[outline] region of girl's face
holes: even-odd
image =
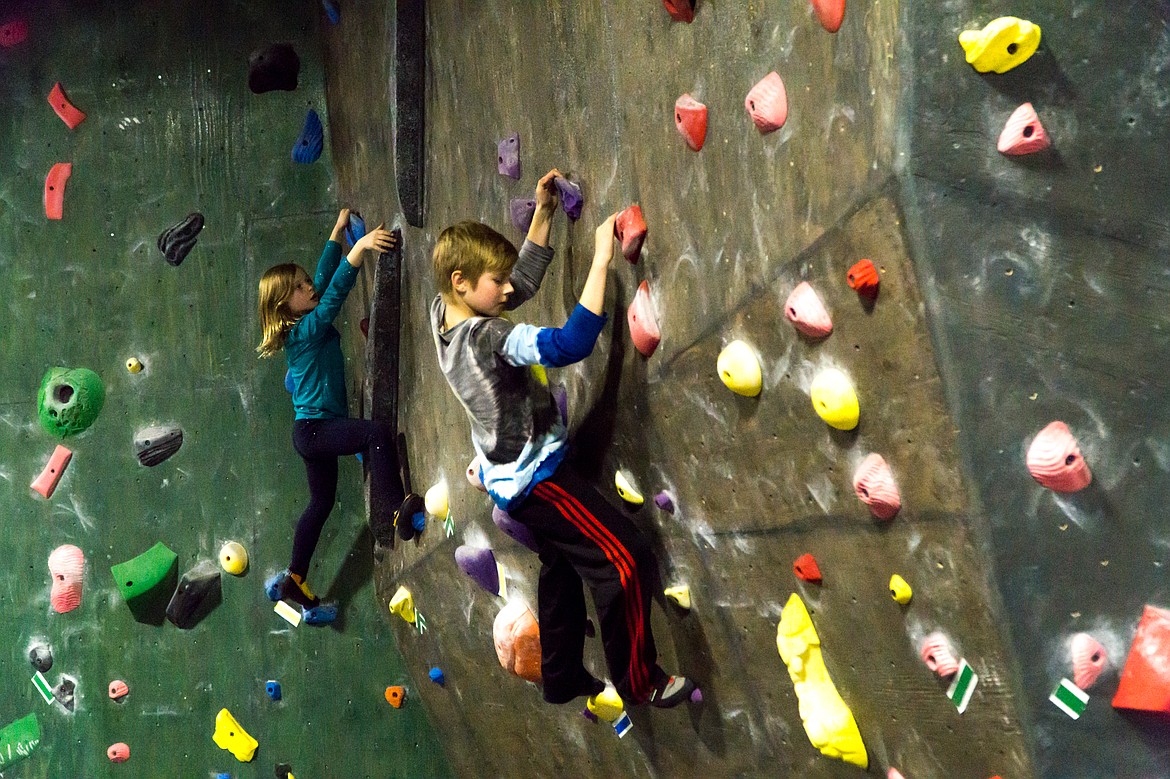
[[[315,308],[319,301],[317,293],[311,281],[303,270],[298,269],[293,292],[288,301],[289,310],[295,316],[302,316]]]

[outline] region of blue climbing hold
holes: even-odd
[[[284,380],[284,388],[291,394],[295,393],[296,385],[290,370],[286,372]]]
[[[278,701],[282,700],[282,691],[280,683],[278,681],[270,680],[265,684],[266,693],[270,700],[274,701]]]
[[[275,574],[267,579],[264,584],[266,594],[270,601],[275,602],[281,600],[281,586],[284,580],[288,575],[288,570],[284,569]]]
[[[441,669],[437,667],[432,667],[429,672],[429,678],[435,683],[441,686],[445,685],[445,676]]]
[[[310,109],[306,115],[303,128],[292,149],[291,156],[296,163],[307,164],[314,162],[320,157],[323,147],[323,127],[319,117],[315,110]]]
[[[331,24],[336,25],[340,23],[340,8],[335,0],[322,0],[322,5]]]
[[[216,779],[232,779],[231,774],[229,773],[225,773],[221,772],[216,774]]]
[[[335,621],[337,617],[337,609],[336,604],[330,603],[322,603],[317,606],[302,611],[304,623],[311,625],[328,625]]]
[[[426,523],[426,513],[425,512],[418,512],[412,515],[411,523],[415,531],[422,533],[425,529]]]
[[[344,236],[346,241],[351,248],[366,234],[366,228],[363,217],[357,211],[351,211],[349,217],[349,223],[344,232]]]

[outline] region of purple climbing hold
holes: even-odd
[[[550,385],[550,390],[559,413],[562,424],[567,426],[569,418],[567,405],[568,401],[567,394],[567,390],[562,383],[554,383]]]
[[[662,491],[655,496],[654,501],[657,507],[665,512],[673,514],[675,510],[675,506],[671,496],[668,492]]]
[[[484,589],[496,596],[500,593],[500,585],[499,574],[494,554],[490,548],[475,547],[467,545],[460,545],[455,551],[455,560],[460,569]]]
[[[535,538],[529,529],[524,525],[512,518],[509,514],[495,505],[492,511],[492,518],[497,527],[514,540],[522,545],[535,552],[539,552]]]
[[[598,716],[592,712],[586,708],[587,709],[583,709],[581,713],[584,718],[594,723],[598,722]]]
[[[513,133],[498,142],[498,172],[513,179],[519,180],[521,176],[521,168],[519,156],[519,133]]]
[[[531,224],[534,214],[536,206],[535,199],[515,198],[510,201],[509,207],[511,222],[516,229],[521,232],[527,232]]]
[[[693,703],[698,703],[702,702],[703,698],[702,692],[700,688],[696,686],[694,690],[690,693],[690,701]]]
[[[584,200],[582,191],[579,185],[559,176],[553,179],[560,195],[562,208],[569,219],[575,222],[581,215]]]

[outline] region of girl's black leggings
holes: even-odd
[[[399,473],[396,443],[392,438],[389,424],[385,422],[350,418],[297,419],[293,427],[293,445],[305,462],[311,500],[296,525],[289,571],[303,577],[307,576],[310,561],[319,540],[321,532],[335,502],[338,477],[338,456],[361,453],[370,476],[371,514],[373,524],[387,524],[405,496]]]

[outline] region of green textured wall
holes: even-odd
[[[109,776],[272,776],[275,762],[289,762],[298,777],[432,776],[450,773],[416,694],[401,711],[387,706],[381,693],[387,684],[411,684],[375,596],[357,461],[343,460],[339,501],[315,558],[311,581],[341,602],[344,617],[334,629],[290,628],[274,614],[262,591],[263,577],[287,563],[292,526],[306,496],[302,465],[290,446],[291,408],[282,384],[283,361],[256,360],[255,282],[265,266],[290,259],[311,267],[336,215],[328,130],[325,155],[312,166],[295,165],[288,154],[309,106],[326,116],[319,37],[326,22],[317,2],[183,3],[123,0],[114,2],[4,4],[0,24],[19,16],[29,22],[29,40],[0,52],[0,275],[3,358],[0,365],[0,525],[9,542],[0,579],[0,726],[36,711],[44,734],[39,751],[4,775],[24,777]],[[114,588],[108,568],[162,540],[179,554],[181,573],[233,538],[245,544],[252,564],[243,578],[224,576],[222,604],[192,631],[136,623]],[[28,489],[57,443],[36,424],[35,394],[43,372],[54,365],[90,367],[103,376],[108,393],[105,409],[91,430],[65,442],[76,454],[51,501]],[[294,43],[303,63],[299,90],[252,95],[246,87],[248,54],[278,40]],[[49,608],[48,554],[66,542],[80,546],[88,557],[81,608],[60,616]],[[48,681],[67,673],[78,680],[76,712],[45,705],[32,686],[26,648],[37,638],[49,641],[56,659]],[[182,425],[186,442],[176,456],[151,470],[137,464],[131,443],[136,429],[165,422]],[[159,232],[196,209],[207,217],[198,244],[180,267],[168,266],[154,245]],[[212,744],[213,716],[225,706],[261,744],[254,762],[244,766]],[[43,179],[53,163],[73,162],[62,222],[46,221],[42,204]],[[52,112],[45,97],[58,79],[89,119],[72,132]],[[106,747],[119,740],[131,745],[131,762],[116,767],[106,760]],[[122,705],[109,700],[105,687],[118,677],[132,690]],[[282,682],[284,701],[274,705],[263,693],[266,678]],[[131,376],[122,365],[132,355],[145,362],[146,371]],[[357,309],[342,315],[340,327],[356,329]]]

